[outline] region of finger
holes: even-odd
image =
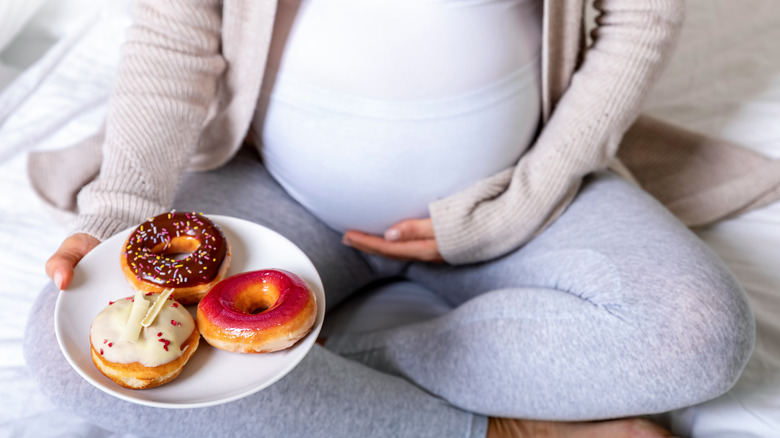
[[[444,261],[438,251],[438,245],[434,239],[421,239],[397,242],[389,242],[381,237],[371,235],[354,231],[348,231],[344,236],[344,243],[357,249],[372,254],[377,254],[391,258],[405,260],[415,260],[433,262]]]
[[[47,261],[45,267],[46,273],[60,290],[66,289],[72,280],[74,268],[83,257],[97,245],[99,241],[93,237],[85,234],[76,234],[65,239],[57,251]]]
[[[376,254],[395,259],[407,260],[434,261],[438,259],[438,254],[435,248],[435,242],[427,240],[417,240],[393,243],[378,237],[371,236],[369,237],[356,237],[348,240],[348,244],[354,248],[367,253]]]
[[[385,232],[384,236],[385,240],[392,241],[404,241],[420,239],[429,239],[435,237],[432,221],[429,217],[424,219],[411,219],[400,222],[392,226]]]

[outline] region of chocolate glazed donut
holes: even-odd
[[[151,218],[137,227],[127,238],[120,259],[120,264],[127,279],[134,289],[146,292],[161,292],[166,289],[174,289],[173,298],[185,305],[196,304],[214,285],[225,277],[229,268],[230,254],[230,246],[220,228],[202,214],[190,213],[169,212]]]

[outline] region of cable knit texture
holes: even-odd
[[[780,198],[780,163],[717,140],[689,134],[662,122],[638,116],[643,99],[671,53],[683,19],[683,0],[597,0],[594,4],[599,13],[591,47],[584,47],[583,0],[544,0],[542,71],[543,128],[537,140],[516,166],[429,206],[441,255],[452,264],[472,263],[498,257],[526,243],[557,217],[574,198],[584,175],[624,162],[639,182],[688,224],[701,225]],[[218,167],[234,155],[248,131],[262,82],[277,0],[240,1],[236,0],[137,0],[136,21],[128,33],[111,98],[102,145],[102,160],[91,157],[103,133],[66,151],[33,153],[28,164],[33,187],[49,207],[74,215],[72,231],[90,234],[101,240],[168,208],[184,171]]]
[[[440,249],[450,263],[459,263],[493,258],[513,250],[531,238],[570,201],[584,176],[594,171],[605,169],[613,160],[622,134],[636,117],[643,99],[671,51],[681,26],[683,14],[681,2],[674,0],[614,0],[595,2],[599,15],[593,43],[552,113],[544,129],[531,150],[521,158],[509,177],[480,182],[465,193],[460,193],[432,204],[430,208]],[[566,24],[567,16],[551,9],[546,17],[547,33]],[[553,69],[548,88],[561,89],[566,76],[560,76],[560,69]],[[563,65],[575,65],[578,51],[560,50],[564,58],[557,62]],[[559,7],[565,3],[551,2]]]
[[[128,31],[109,108],[100,177],[80,191],[78,202],[80,212],[73,231],[86,232],[102,240],[133,223],[166,209],[171,204],[175,190],[193,152],[211,103],[215,99],[218,78],[225,69],[225,61],[219,52],[221,24],[220,12],[215,2],[182,0],[166,2],[138,2],[135,24]]]

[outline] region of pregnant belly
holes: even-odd
[[[513,165],[527,147],[536,131],[540,111],[539,96],[540,0],[433,0],[326,0],[318,1],[282,0],[279,5],[261,99],[254,126],[260,138],[262,156],[267,169],[295,199],[330,226],[339,231],[353,229],[380,234],[397,221],[428,216],[428,203],[452,194]]]
[[[390,102],[339,95],[278,80],[271,94],[264,94],[258,119],[261,123],[261,156],[270,173],[301,204],[331,227],[339,231],[355,229],[380,235],[391,225],[403,219],[428,217],[428,203],[457,192],[514,164],[532,140],[539,118],[538,78],[534,64],[491,87],[455,98],[413,102]]]

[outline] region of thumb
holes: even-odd
[[[87,234],[79,233],[71,236],[65,239],[57,251],[47,261],[45,267],[46,273],[60,290],[66,289],[72,280],[73,276],[74,268],[85,255],[100,243],[97,239]]]
[[[390,227],[384,234],[384,238],[389,241],[401,241],[418,240],[434,238],[434,233],[432,221],[429,217],[424,219],[411,219],[402,221]]]

